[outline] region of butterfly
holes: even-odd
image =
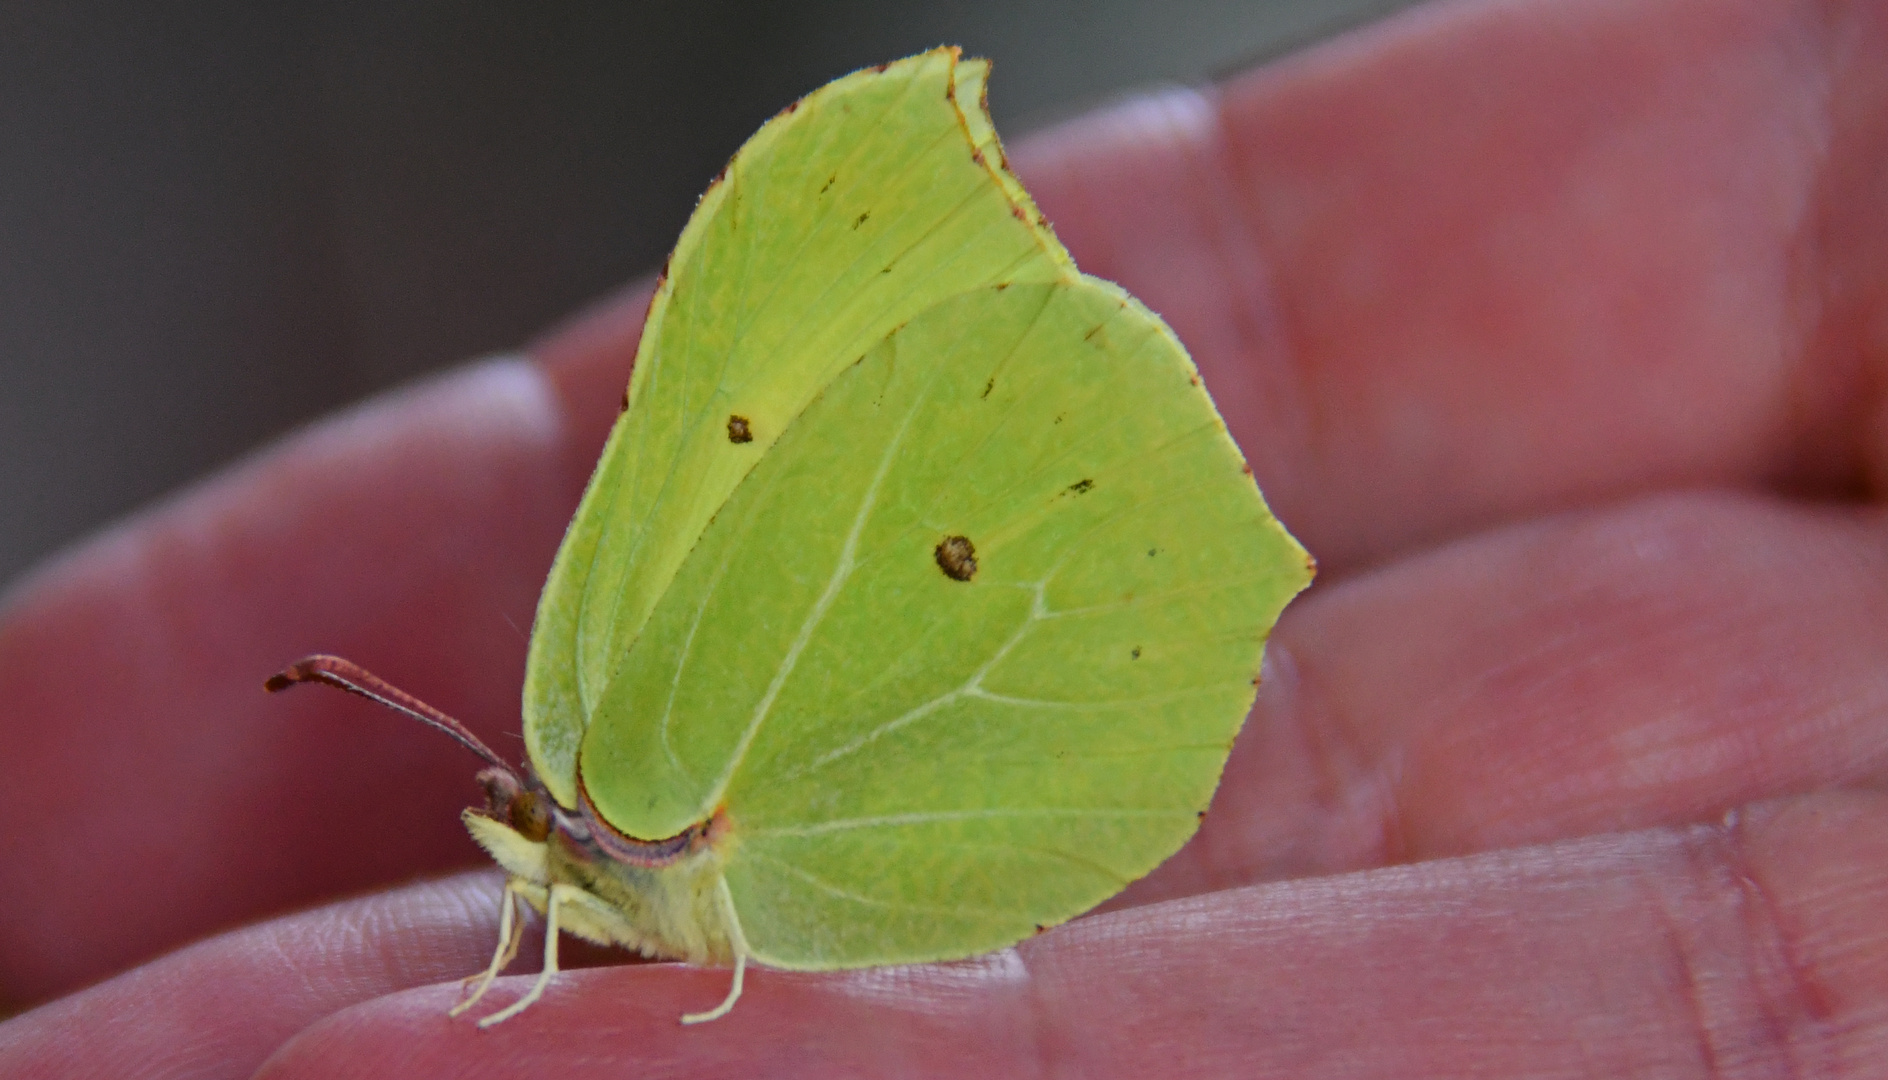
[[[685,1024],[723,1016],[740,996],[747,963],[808,972],[962,958],[1005,947],[1088,910],[1151,870],[1195,833],[1256,690],[1264,641],[1283,607],[1311,581],[1313,561],[1271,514],[1185,350],[1165,323],[1117,286],[1080,272],[1009,166],[983,101],[990,65],[945,47],[845,76],[785,108],[747,142],[701,198],[654,290],[625,401],[542,591],[529,648],[522,715],[529,765],[512,767],[457,722],[342,659],[311,656],[269,680],[271,689],[316,680],[364,694],[449,732],[485,760],[486,805],[465,811],[467,829],[506,872],[498,950],[459,1012],[473,1005],[518,952],[524,903],[546,918],[545,964],[530,992],[479,1022],[489,1027],[537,1002],[556,971],[559,933],[734,971],[726,1000]]]

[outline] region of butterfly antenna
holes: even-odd
[[[516,771],[459,721],[397,688],[350,661],[335,656],[318,654],[303,658],[268,679],[264,688],[270,692],[281,692],[299,683],[318,682],[356,694],[402,713],[448,735],[489,764],[509,774]]]

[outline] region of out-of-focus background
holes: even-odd
[[[949,41],[996,60],[990,106],[1008,139],[1141,87],[1203,83],[1392,11],[1411,0],[948,0],[924,4],[863,0],[586,0],[558,5],[509,0],[462,4],[383,0],[284,5],[166,0],[0,0],[0,588],[60,545],[309,417],[430,369],[509,347],[661,261],[707,180],[758,124],[792,99],[849,70]]]

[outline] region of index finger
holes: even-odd
[[[1888,986],[1888,954],[1874,916],[1888,890],[1881,795],[1823,796],[1752,808],[1723,827],[1656,830],[1357,874],[1221,892],[1078,921],[980,961],[849,973],[756,973],[742,1002],[713,1029],[677,1025],[677,1012],[715,994],[726,973],[625,966],[564,975],[533,1009],[487,1032],[441,1018],[454,993],[441,987],[380,997],[318,1021],[279,1049],[257,1073],[278,1080],[308,1076],[484,1077],[613,1070],[678,1077],[879,1075],[957,1077],[1713,1075],[1719,1067],[1785,1073],[1815,1064],[1831,1076],[1867,1076],[1888,1035],[1880,1003]]]
[[[1168,95],[1074,123],[1017,155],[1026,178],[1085,270],[1120,280],[1173,322],[1193,351],[1276,510],[1331,570],[1508,519],[1667,487],[1709,485],[1850,494],[1880,475],[1885,459],[1869,388],[1881,376],[1888,279],[1888,154],[1888,30],[1881,5],[1741,4],[1678,0],[1653,5],[1441,3],[1238,79],[1214,95]]]

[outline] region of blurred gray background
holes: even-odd
[[[661,261],[706,181],[757,125],[789,101],[846,71],[949,41],[996,60],[991,107],[1008,139],[1141,86],[1204,82],[1393,10],[1409,0],[961,0],[918,4],[841,0],[796,4],[750,0],[429,3],[419,0],[286,4],[0,0],[0,588],[55,548],[307,418],[427,370],[515,344]]]

